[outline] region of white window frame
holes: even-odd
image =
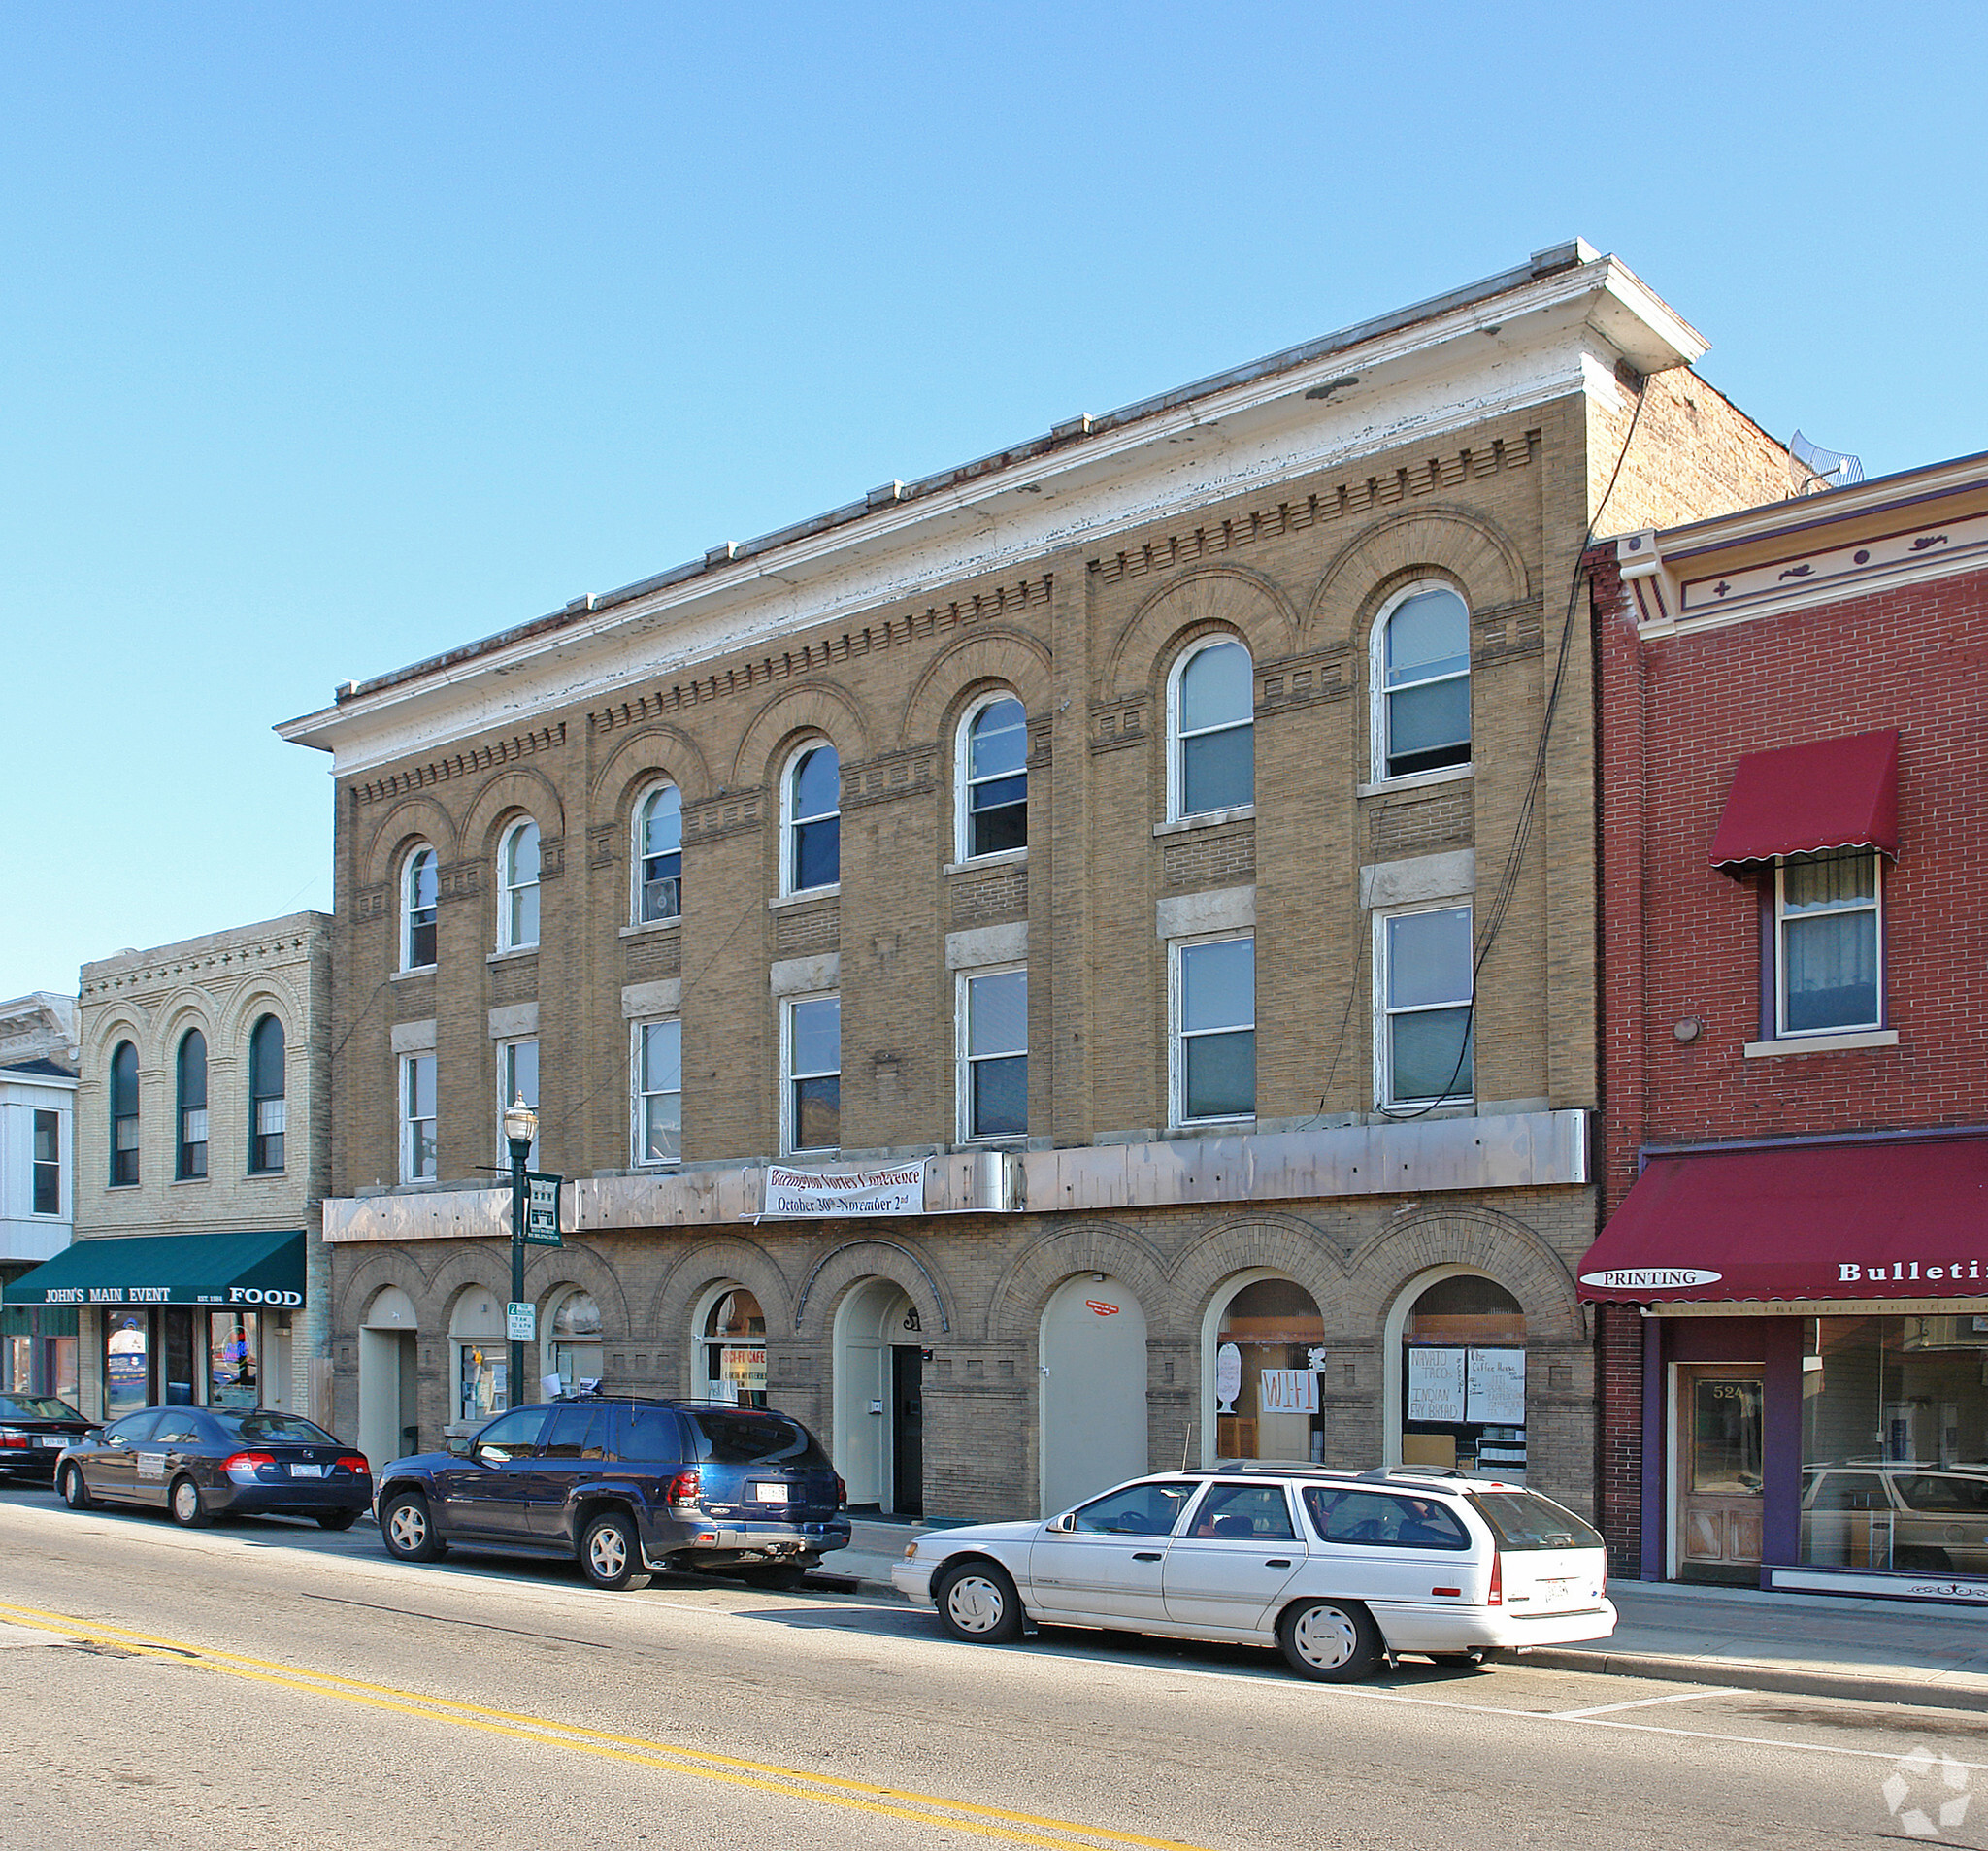
[[[439,1179],[439,1072],[436,1068],[437,1055],[433,1049],[404,1054],[399,1057],[397,1078],[397,1117],[399,1133],[399,1176],[402,1183]],[[424,1119],[414,1118],[409,1109],[413,1102],[412,1085],[415,1065],[423,1061],[429,1063],[433,1075],[435,1116]],[[435,1174],[431,1176],[419,1175],[414,1160],[415,1127],[425,1123],[429,1128],[429,1148],[434,1155]]]
[[[1411,598],[1434,590],[1447,591],[1457,598],[1465,610],[1466,667],[1460,674],[1427,678],[1408,687],[1431,685],[1443,680],[1463,678],[1469,688],[1474,670],[1470,661],[1472,607],[1462,588],[1445,578],[1426,578],[1409,583],[1389,597],[1375,620],[1370,636],[1370,754],[1373,783],[1408,783],[1414,780],[1466,776],[1473,767],[1475,742],[1474,710],[1471,707],[1470,753],[1458,765],[1392,775],[1388,769],[1388,724],[1390,692],[1404,692],[1408,689],[1389,690],[1386,686],[1386,633],[1395,611]]]
[[[783,897],[799,895],[827,895],[839,892],[841,864],[840,843],[840,751],[833,741],[819,736],[803,741],[788,756],[781,771],[779,785],[779,893]],[[834,817],[838,831],[837,881],[805,888],[795,885],[796,829],[800,822],[816,823]],[[794,814],[794,792],[802,761],[812,752],[826,748],[837,756],[838,795],[837,809],[802,819]]]
[[[543,870],[543,833],[533,818],[526,816],[517,819],[507,827],[500,840],[497,858],[498,891],[498,949],[503,950],[536,949],[543,932],[543,901],[542,880],[538,876],[529,881],[511,881],[510,875],[514,865],[515,845],[524,830],[531,829],[537,838]],[[514,937],[514,899],[528,889],[535,892],[534,909],[538,916],[538,933],[528,940]]]
[[[682,808],[680,788],[665,778],[647,786],[640,796],[631,815],[631,868],[630,923],[635,926],[662,926],[676,923],[682,917]],[[674,792],[678,799],[679,834],[677,887],[677,910],[649,919],[645,912],[646,882],[644,870],[646,857],[645,841],[646,818],[649,807],[667,792]]]
[[[1875,958],[1874,1015],[1873,1019],[1800,1030],[1789,1026],[1787,987],[1788,962],[1786,930],[1791,918],[1785,908],[1786,860],[1775,861],[1773,895],[1774,981],[1774,1032],[1777,1039],[1798,1041],[1815,1036],[1856,1034],[1882,1029],[1886,1012],[1886,972],[1884,916],[1885,856],[1873,848],[1860,855],[1834,857],[1840,860],[1869,859],[1872,867],[1872,900],[1792,916],[1797,918],[1840,917],[1853,912],[1869,912],[1872,917]]]
[[[1027,1137],[1026,1076],[1029,1048],[1025,1012],[1023,1041],[1019,1053],[1024,1063],[1024,1127],[1018,1132],[978,1133],[974,1129],[972,1073],[975,1063],[970,1053],[971,993],[973,983],[997,976],[1021,975],[1026,986],[1027,967],[1025,961],[959,970],[955,990],[956,1079],[956,1139],[961,1144],[1011,1145]],[[982,1058],[1015,1058],[1012,1054]]]
[[[631,1110],[630,1131],[632,1167],[648,1171],[674,1170],[682,1164],[681,1077],[680,1017],[656,1017],[631,1021],[630,1061]],[[646,1155],[646,1100],[671,1096],[666,1091],[645,1092],[644,1074],[645,1030],[675,1025],[679,1031],[679,1086],[675,1095],[679,1103],[679,1152],[675,1158],[655,1159]]]
[[[1374,913],[1373,970],[1374,1071],[1375,1099],[1378,1109],[1428,1110],[1469,1106],[1474,1103],[1476,1072],[1474,1022],[1475,940],[1474,903],[1468,899],[1453,899],[1435,904],[1397,908]],[[1415,915],[1462,910],[1468,922],[1471,954],[1470,990],[1464,999],[1392,1009],[1387,1002],[1389,922]],[[1471,1048],[1471,1092],[1445,1095],[1441,1098],[1397,1098],[1393,1085],[1392,1030],[1394,1016],[1460,1008],[1467,1008]]]
[[[399,968],[403,973],[435,969],[439,953],[439,854],[430,843],[421,843],[414,845],[403,860],[399,884],[399,928],[400,947]],[[413,939],[414,928],[416,868],[423,854],[434,859],[437,906],[430,909],[438,915],[432,922],[436,928],[437,955],[420,964],[414,962]]]
[[[794,1088],[798,1079],[827,1077],[832,1073],[839,1082],[844,1072],[841,1062],[840,990],[831,990],[787,996],[780,999],[780,1077],[779,1131],[782,1153],[790,1157],[834,1154],[842,1146],[800,1146],[796,1140],[798,1130],[794,1108]],[[834,1000],[838,1008],[838,1066],[832,1070],[818,1070],[803,1074],[793,1072],[795,1010],[804,1005]],[[841,1130],[841,1099],[838,1093],[838,1138]]]
[[[1025,854],[1027,845],[1027,713],[1018,694],[1008,688],[995,688],[974,701],[962,715],[955,736],[954,768],[954,814],[955,861],[962,864]],[[1024,758],[1021,772],[1024,781],[1024,842],[1016,847],[975,855],[972,845],[972,800],[971,734],[977,719],[992,707],[1011,701],[1023,709]]]
[[[1187,1116],[1185,1041],[1207,1034],[1238,1032],[1243,1024],[1232,1024],[1220,1030],[1187,1032],[1184,1028],[1185,954],[1199,947],[1227,942],[1248,942],[1251,946],[1252,985],[1250,1017],[1247,1026],[1254,1044],[1257,1028],[1255,1002],[1255,928],[1239,931],[1226,931],[1168,942],[1169,973],[1168,1039],[1169,1124],[1174,1129],[1253,1124],[1256,1118],[1255,1098],[1248,1113],[1197,1117]]]
[[[52,1220],[64,1219],[71,1203],[65,1146],[67,1140],[69,1114],[58,1107],[30,1107],[28,1122],[29,1143],[28,1187],[26,1205],[30,1217]],[[45,1211],[34,1208],[39,1173],[51,1162],[55,1173],[55,1208]],[[40,1122],[45,1114],[54,1119],[55,1154],[53,1160],[45,1160],[35,1153]]]
[[[535,1068],[540,1054],[540,1040],[536,1035],[502,1040],[495,1044],[497,1088],[497,1156],[499,1167],[508,1173],[511,1167],[510,1145],[503,1130],[503,1117],[513,1102],[517,1048],[528,1045],[533,1048]],[[536,1115],[539,1108],[543,1074],[541,1070],[526,1103]],[[527,1157],[527,1169],[538,1170],[540,1159],[540,1141],[535,1136]]]
[[[1176,822],[1199,816],[1217,817],[1253,808],[1255,792],[1253,741],[1254,723],[1254,655],[1245,640],[1225,630],[1200,638],[1180,652],[1170,673],[1167,685],[1166,717],[1167,748],[1167,820]],[[1225,644],[1241,648],[1249,664],[1250,707],[1246,719],[1199,730],[1193,737],[1200,738],[1247,727],[1251,735],[1252,756],[1251,797],[1246,804],[1192,812],[1186,809],[1184,786],[1184,736],[1182,728],[1182,683],[1186,671],[1196,657]]]

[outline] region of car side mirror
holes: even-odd
[[[457,1435],[448,1437],[447,1440],[447,1450],[450,1455],[461,1458],[469,1456],[470,1440],[468,1436]]]
[[[1047,1527],[1049,1531],[1058,1534],[1070,1534],[1075,1532],[1075,1513],[1064,1513],[1051,1521]]]

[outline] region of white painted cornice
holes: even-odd
[[[1618,261],[1574,245],[1544,253],[1531,266],[1097,419],[1076,419],[1045,438],[911,485],[893,484],[849,507],[740,546],[721,546],[685,566],[365,684],[349,685],[334,707],[278,726],[283,739],[332,752],[334,775],[352,775],[488,730],[528,726],[541,716],[787,635],[995,576],[1038,576],[1058,558],[1102,550],[1111,536],[1398,446],[1462,432],[1583,392],[1606,391],[1618,359],[1646,374],[1697,360],[1706,343]]]

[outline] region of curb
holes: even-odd
[[[1988,1682],[1978,1689],[1896,1678],[1747,1664],[1742,1661],[1698,1659],[1641,1654],[1532,1648],[1517,1663],[1607,1675],[1640,1677],[1693,1684],[1719,1684],[1740,1689],[1974,1711],[1988,1711]]]

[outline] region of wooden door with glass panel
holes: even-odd
[[[1761,1560],[1763,1503],[1763,1375],[1757,1365],[1681,1366],[1677,1372],[1675,1457],[1678,1477],[1676,1522],[1677,1578],[1757,1586]]]

